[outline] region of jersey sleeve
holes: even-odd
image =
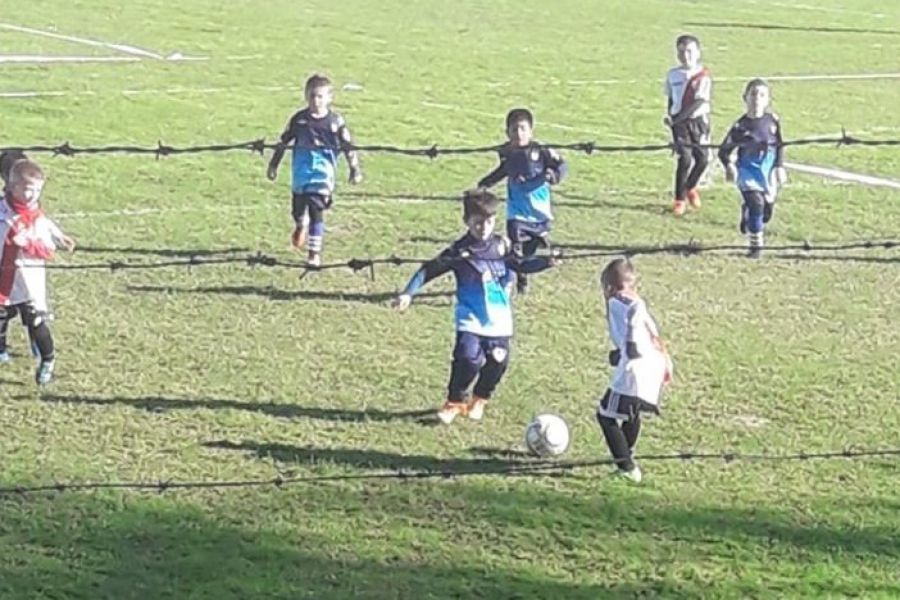
[[[281,135],[280,138],[282,144],[287,144],[295,140],[294,123],[297,117],[296,114],[291,116],[286,125],[284,130]]]
[[[553,149],[544,147],[541,151],[542,158],[545,168],[551,171],[553,179],[551,183],[557,184],[562,181],[568,174],[568,165],[561,155]]]
[[[504,179],[507,175],[507,159],[505,154],[502,151],[499,155],[500,162],[498,166],[484,177],[478,182],[478,187],[491,187]]]
[[[732,125],[732,126],[726,136],[723,140],[718,151],[718,157],[723,166],[727,166],[731,161],[731,155],[737,147],[736,134],[738,126],[738,122]]]
[[[422,265],[412,277],[401,294],[412,296],[419,292],[428,282],[448,272],[452,269],[454,260],[457,258],[453,248],[451,247],[445,250],[435,258],[424,263]]]
[[[775,127],[775,132],[774,136],[777,144],[775,154],[775,161],[774,166],[779,168],[783,166],[783,139],[781,123],[777,115],[772,115]]]

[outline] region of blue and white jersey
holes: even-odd
[[[510,291],[516,272],[537,272],[550,266],[549,259],[539,257],[521,262],[511,254],[509,241],[498,235],[493,235],[487,240],[478,240],[467,233],[434,259],[425,263],[410,280],[403,293],[413,296],[429,281],[452,270],[456,280],[456,303],[454,317],[456,330],[486,337],[508,337],[513,335],[513,317]]]
[[[513,220],[538,223],[552,220],[550,184],[558,183],[566,176],[568,169],[566,163],[558,153],[551,149],[540,147],[536,142],[524,147],[508,145],[499,151],[500,165],[478,183],[479,187],[490,187],[507,177],[507,220]]]
[[[780,122],[775,114],[767,113],[756,119],[745,114],[732,126],[719,151],[719,157],[723,165],[729,165],[733,151],[737,148],[737,187],[743,191],[756,191],[768,194],[776,192],[772,178],[773,169],[782,166],[782,136]]]
[[[330,111],[326,116],[317,118],[310,115],[309,109],[303,109],[292,116],[281,137],[282,144],[293,143],[292,172],[292,190],[296,193],[316,193],[330,196],[335,191],[337,166],[342,146],[349,137],[345,121],[341,115]]]

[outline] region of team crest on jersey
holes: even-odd
[[[530,151],[529,158],[530,160],[534,162],[538,161],[540,157],[540,153],[539,149],[535,148],[534,148]]]
[[[337,132],[339,129],[339,125],[336,121],[332,121],[331,125],[331,129],[332,133],[337,133]]]
[[[777,127],[774,123],[770,125],[770,133],[771,135],[775,135],[777,132]]]

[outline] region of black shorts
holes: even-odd
[[[704,117],[697,117],[697,118],[686,120],[671,127],[674,144],[704,144],[709,142],[710,128],[708,120]]]
[[[634,419],[642,412],[648,412],[659,415],[659,407],[634,396],[620,394],[608,388],[597,408],[597,418],[604,417],[629,421]]]

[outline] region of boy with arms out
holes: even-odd
[[[292,214],[295,224],[291,245],[299,249],[303,244],[305,231],[304,226],[307,219],[309,228],[308,249],[308,265],[315,267],[320,265],[325,228],[324,211],[331,206],[336,185],[336,170],[340,151],[344,152],[350,167],[349,182],[355,185],[363,180],[357,153],[349,148],[352,138],[343,117],[330,109],[333,98],[333,88],[330,80],[322,75],[314,75],[307,80],[305,87],[305,98],[308,106],[294,114],[290,119],[268,166],[267,177],[273,181],[277,178],[277,171],[288,144],[293,143],[292,174]]]
[[[481,420],[486,406],[509,364],[510,339],[513,334],[513,316],[509,290],[518,273],[534,273],[548,268],[554,264],[551,258],[521,259],[511,252],[509,241],[494,233],[499,200],[489,192],[478,190],[464,195],[464,220],[468,232],[452,244],[436,258],[423,264],[392,303],[400,312],[409,308],[413,297],[426,283],[452,270],[456,279],[456,339],[446,402],[438,412],[438,418],[447,425],[460,414],[474,420]],[[474,384],[472,399],[467,402],[468,390]]]
[[[512,243],[514,254],[520,258],[532,258],[541,246],[548,247],[552,218],[550,195],[550,185],[559,183],[567,174],[568,168],[562,157],[552,149],[542,148],[533,138],[534,119],[530,111],[521,107],[510,111],[506,119],[508,142],[499,152],[500,165],[478,182],[478,188],[488,188],[507,178],[507,234]],[[517,290],[521,295],[527,291],[528,280],[526,274],[520,274],[517,281]]]

